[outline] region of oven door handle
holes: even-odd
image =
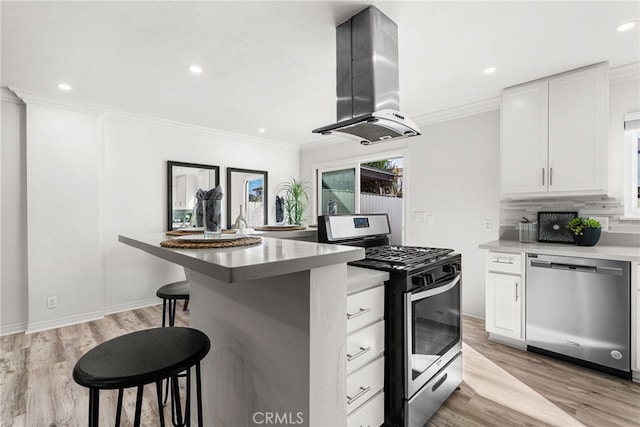
[[[450,290],[457,285],[461,278],[461,274],[459,272],[453,280],[446,284],[433,288],[423,291],[416,292],[411,294],[411,302],[416,301],[436,295],[446,292]]]

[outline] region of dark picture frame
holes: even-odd
[[[173,178],[177,176],[176,174],[180,169],[184,169],[186,171],[195,173],[203,171],[213,171],[215,182],[211,183],[210,180],[206,186],[211,188],[202,188],[204,191],[209,190],[220,184],[220,167],[215,165],[211,165],[173,161],[167,161],[167,210],[166,214],[167,226],[167,230],[172,230],[176,228],[174,225],[174,204],[175,203],[173,189],[176,183]],[[195,191],[195,187],[188,189],[189,192]],[[185,187],[185,192],[188,190]],[[187,206],[184,206],[186,211]]]
[[[263,206],[263,212],[262,214],[263,220],[261,224],[252,224],[250,217],[244,217],[249,226],[262,225],[266,225],[268,221],[268,172],[266,171],[238,168],[226,168],[226,196],[227,204],[226,208],[227,228],[231,228],[239,212],[232,210],[240,207],[235,205],[241,200],[240,204],[244,204],[244,188],[237,188],[238,186],[234,184],[234,175],[260,175],[263,181],[261,195]],[[245,205],[245,212],[247,208]]]

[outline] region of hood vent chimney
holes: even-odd
[[[374,6],[370,6],[336,27],[337,63],[337,119],[338,123],[313,130],[314,133],[329,135],[335,132],[360,141],[364,145],[420,135],[420,131],[412,120],[399,113],[398,40],[398,29],[395,23]]]

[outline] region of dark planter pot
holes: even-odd
[[[582,246],[594,246],[598,242],[601,235],[601,228],[593,229],[595,228],[586,228],[582,230],[583,235],[574,235],[574,240],[577,245]]]

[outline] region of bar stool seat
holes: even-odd
[[[167,308],[168,303],[168,308],[169,326],[174,326],[175,322],[175,314],[177,301],[181,300],[185,300],[185,307],[188,302],[190,295],[190,282],[187,280],[168,284],[163,286],[156,291],[156,296],[163,299],[163,310],[162,327],[166,326]]]
[[[186,425],[190,425],[190,368],[196,366],[196,381],[198,425],[202,426],[202,411],[200,362],[210,350],[210,341],[204,333],[195,329],[183,327],[155,328],[130,333],[102,343],[90,350],[79,359],[73,370],[73,378],[75,382],[90,389],[89,402],[89,427],[98,426],[99,414],[99,390],[104,389],[119,389],[116,425],[120,424],[123,388],[138,387],[134,426],[140,426],[143,386],[155,382],[159,408],[160,424],[164,427],[164,418],[161,400],[161,388],[162,380],[171,377],[175,380],[179,372],[187,371],[185,419]],[[181,409],[178,409],[178,422],[182,423]],[[178,407],[180,406],[178,393]]]

